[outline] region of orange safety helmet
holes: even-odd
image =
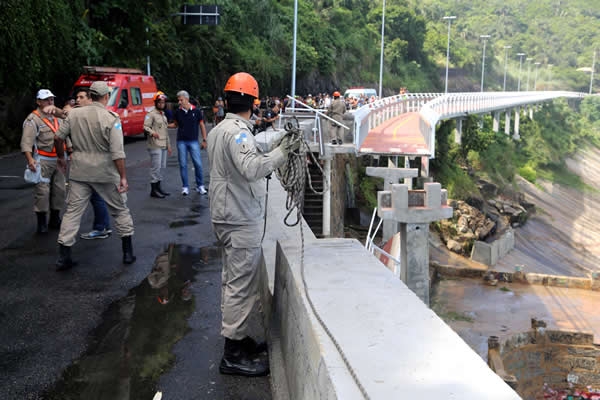
[[[161,91],[159,91],[153,95],[153,101],[161,100],[162,99],[167,100],[167,96]]]
[[[231,76],[228,80],[225,86],[224,91],[237,92],[243,95],[245,94],[251,96],[255,98],[259,98],[259,93],[258,84],[255,78],[251,75],[245,72],[240,72]]]
[[[339,91],[334,91],[333,93],[333,97],[340,97],[341,95]]]

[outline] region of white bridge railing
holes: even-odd
[[[472,114],[481,114],[538,104],[561,97],[572,98],[585,98],[585,93],[562,91],[529,91],[527,92],[480,92],[443,94],[439,93],[414,93],[387,97],[362,107],[354,113],[354,143],[358,152],[369,131],[389,119],[408,112],[419,112],[421,116],[420,129],[430,151],[430,158],[435,154],[435,127],[439,121],[463,117]]]
[[[368,104],[360,108],[354,112],[354,143],[358,152],[368,133],[372,129],[378,126],[387,120],[409,112],[417,112],[428,102],[444,94],[436,93],[410,93],[408,94],[396,95],[384,98]]]
[[[530,91],[526,92],[494,92],[472,93],[454,93],[441,96],[424,105],[420,110],[421,118],[426,121],[429,126],[429,132],[421,131],[425,137],[429,136],[428,142],[430,151],[430,157],[433,157],[435,153],[435,131],[436,125],[439,121],[457,118],[466,116],[470,114],[483,114],[495,111],[509,110],[515,108],[530,105],[534,105],[558,98],[564,97],[569,98],[581,98],[587,95],[583,93],[563,91]]]

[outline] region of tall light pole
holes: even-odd
[[[457,16],[447,16],[443,17],[443,19],[448,21],[448,26],[447,47],[446,67],[445,84],[445,92],[443,93],[447,94],[448,92],[448,79],[449,57],[449,53],[450,37],[451,21],[457,18],[455,17]]]
[[[537,81],[539,68],[540,62],[533,63],[536,67],[534,83],[534,91],[538,90],[537,89]]]
[[[526,91],[529,91],[529,80],[530,76],[531,62],[533,59],[534,58],[527,58],[526,60],[528,63],[527,84],[526,87]]]
[[[382,22],[381,33],[381,46],[380,63],[379,86],[379,99],[382,99],[382,90],[383,68],[384,46],[384,42],[385,20],[385,16],[386,0],[383,0]]]
[[[297,36],[298,14],[298,0],[294,0],[294,16],[293,39],[293,50],[292,71],[291,94],[292,98],[292,102],[291,107],[295,109],[295,101],[296,95],[295,97],[296,83],[296,58]]]
[[[594,75],[596,58],[596,54],[597,52],[595,48],[594,50],[593,61],[592,65],[590,83],[589,93],[590,95],[592,94],[593,84]]]
[[[483,49],[482,64],[482,68],[481,87],[481,92],[485,91],[484,90],[484,84],[485,64],[485,57],[487,38],[488,40],[491,36],[489,35],[480,35],[480,38],[483,39]]]
[[[509,46],[505,45],[504,47],[505,53],[505,57],[504,74],[503,91],[506,91],[506,87],[507,69],[508,51],[508,49],[512,48],[512,46],[508,45]]]
[[[521,79],[522,61],[524,55],[525,57],[526,53],[517,53],[520,59],[519,66],[519,70],[518,87],[518,91],[520,91]]]

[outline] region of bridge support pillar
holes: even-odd
[[[529,119],[532,120],[533,120],[533,106],[529,106],[528,109]]]
[[[455,133],[455,143],[457,144],[461,144],[462,138],[462,124],[463,120],[459,118],[460,119],[456,119],[456,125],[454,133]]]
[[[520,120],[520,114],[521,110],[520,107],[516,107],[515,110],[514,130],[513,137],[514,140],[520,140],[519,130]]]
[[[504,128],[505,132],[506,135],[510,135],[511,114],[512,111],[513,110],[509,109],[505,111],[505,124]]]
[[[332,161],[331,158],[325,158],[324,160],[323,171],[324,175],[323,179],[325,180],[324,185],[324,189],[322,197],[323,199],[322,226],[322,233],[323,237],[331,237],[331,223],[330,225],[331,218],[331,165]]]
[[[495,132],[499,132],[500,118],[500,112],[498,111],[494,111],[493,114],[493,131]]]
[[[393,184],[397,184],[402,179],[403,179],[407,188],[412,188],[412,179],[418,176],[418,168],[395,168],[373,167],[366,167],[366,175],[383,178],[384,182],[384,191],[390,191]],[[391,221],[384,221],[383,226],[383,241],[387,242],[395,233],[399,231],[399,226],[397,222],[389,220]],[[409,162],[408,157],[405,157],[405,165],[410,165]],[[411,181],[410,186],[405,183],[409,180]]]
[[[453,208],[447,205],[447,191],[441,189],[440,183],[425,183],[424,190],[409,190],[407,186],[402,184],[391,184],[391,190],[378,192],[378,216],[385,221],[393,221],[398,227],[400,234],[400,252],[401,270],[400,274],[401,280],[429,307],[429,245],[428,238],[429,224],[434,221],[453,217]]]

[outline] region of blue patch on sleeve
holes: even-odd
[[[247,137],[246,132],[240,132],[235,138],[236,143],[239,144],[246,142],[247,142]]]
[[[116,122],[114,126],[116,128],[114,129],[121,130],[122,128],[122,126],[120,122]]]

